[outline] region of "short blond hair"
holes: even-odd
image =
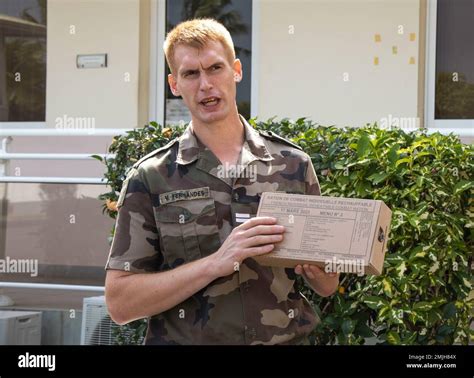
[[[229,31],[219,22],[214,19],[208,18],[200,18],[186,21],[179,24],[169,32],[163,45],[164,51],[168,65],[172,73],[174,73],[174,56],[175,50],[178,45],[185,45],[194,47],[200,49],[204,47],[208,42],[213,41],[220,42],[223,46],[230,63],[232,64],[235,59],[235,54],[234,45]]]

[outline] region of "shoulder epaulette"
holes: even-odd
[[[155,150],[139,159],[133,166],[133,168],[134,168],[138,167],[141,163],[150,158],[154,156],[160,152],[168,149],[178,141],[179,137],[176,137],[176,138],[172,140],[167,144]]]
[[[302,150],[302,148],[298,145],[294,143],[289,140],[282,137],[271,131],[259,131],[259,133],[263,136],[268,138],[271,140],[283,143],[291,146],[296,148],[300,150]]]

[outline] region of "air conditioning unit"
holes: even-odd
[[[94,297],[88,297],[83,299],[83,311],[81,335],[81,345],[113,345],[113,331],[114,327],[119,327],[112,320],[109,315],[107,309],[104,296],[98,296]]]
[[[41,328],[42,312],[16,311],[8,310],[6,311],[0,311],[0,345],[41,345]]]
[[[107,309],[104,296],[98,296],[96,297],[88,297],[83,299],[83,311],[81,337],[81,345],[134,345],[143,343],[144,337],[140,335],[131,327],[127,325],[123,326],[118,325],[111,319]]]

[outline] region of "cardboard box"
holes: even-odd
[[[382,272],[391,219],[391,211],[382,201],[376,200],[358,199],[281,193],[277,192],[263,192],[260,200],[257,216],[271,216],[278,219],[277,223],[286,226],[283,241],[275,244],[274,251],[254,258],[262,265],[285,267],[294,267],[299,264],[315,264],[328,271],[333,271],[355,273],[359,275],[368,274],[380,275]]]

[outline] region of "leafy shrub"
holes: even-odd
[[[327,298],[322,298],[312,292],[299,277],[301,289],[311,301],[322,320],[310,337],[314,344],[363,344],[371,337],[384,344],[467,344],[474,334],[471,329],[473,299],[468,299],[471,289],[472,274],[471,269],[474,218],[473,183],[473,145],[463,145],[455,135],[444,136],[438,133],[429,135],[421,131],[407,133],[399,129],[380,129],[376,124],[358,128],[341,128],[319,126],[304,118],[293,121],[286,119],[276,122],[272,118],[265,122],[249,120],[253,127],[262,130],[270,130],[299,144],[311,157],[319,179],[323,195],[383,200],[392,210],[392,228],[382,275],[361,277],[351,274],[341,274],[340,286],[335,294]],[[116,214],[114,206],[128,167],[142,156],[161,146],[182,133],[184,127],[163,130],[156,122],[114,139],[109,151],[117,156],[106,161],[107,170],[105,175],[113,191],[99,196],[105,200],[104,211],[114,218]],[[136,322],[131,325],[139,330],[142,323]]]
[[[136,162],[142,157],[155,150],[165,145],[175,138],[181,135],[186,126],[177,126],[172,128],[163,128],[155,122],[151,122],[142,128],[137,128],[127,132],[126,134],[114,137],[109,147],[108,152],[115,155],[113,158],[103,159],[98,155],[91,155],[96,159],[103,162],[107,168],[104,177],[112,191],[100,195],[98,199],[105,200],[103,207],[103,212],[115,219],[117,213],[115,207],[115,203],[118,199],[119,194],[124,180],[130,168]]]

